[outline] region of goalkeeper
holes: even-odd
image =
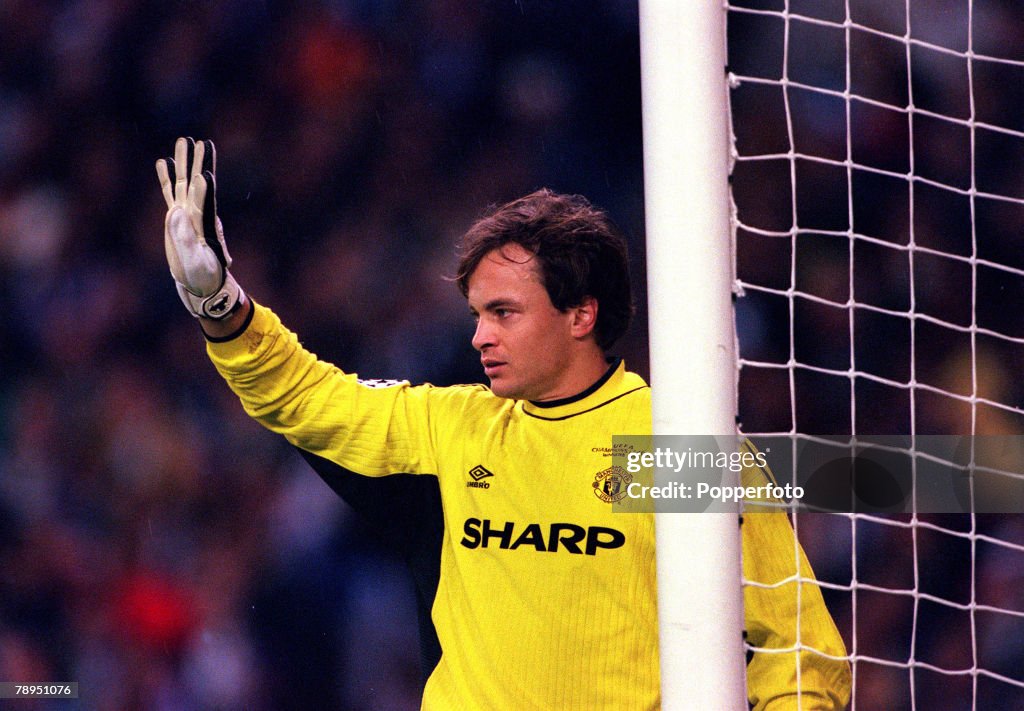
[[[490,384],[442,388],[391,381],[363,381],[308,353],[271,310],[248,297],[229,272],[231,261],[216,210],[214,144],[178,139],[173,158],[157,161],[157,172],[168,209],[163,232],[168,260],[181,300],[203,328],[210,358],[251,417],[319,460],[370,478],[403,473],[437,478],[445,526],[435,561],[439,571],[429,613],[440,648],[424,687],[423,709],[658,709],[659,677],[653,516],[614,514],[606,486],[595,486],[610,464],[605,455],[614,434],[643,434],[651,431],[650,392],[644,380],[604,354],[627,328],[633,308],[625,242],[604,214],[581,198],[539,191],[507,205],[472,225],[465,237],[456,280],[478,325],[472,340]],[[742,536],[746,577],[773,587],[745,587],[746,635],[753,647],[798,651],[754,653],[747,667],[748,696],[754,709],[839,709],[849,699],[849,668],[843,644],[816,585],[774,584],[795,575],[793,531],[784,512],[746,516]],[[813,576],[801,552],[800,576]]]

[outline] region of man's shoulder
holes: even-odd
[[[626,388],[633,390],[640,388],[646,389],[649,392],[650,387],[642,376],[624,367],[623,374],[623,383]]]
[[[622,376],[616,385],[617,394],[624,394],[629,396],[628,399],[633,402],[644,402],[649,403],[651,398],[651,387],[642,376],[626,368],[624,363],[623,365]]]
[[[472,410],[476,412],[490,411],[495,413],[514,405],[514,401],[497,396],[487,386],[480,384],[459,384],[440,386],[425,384],[413,388],[419,389],[427,395],[432,403],[453,410]]]

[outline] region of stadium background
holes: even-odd
[[[0,680],[78,680],[82,699],[59,708],[415,709],[420,675],[411,589],[399,562],[286,445],[251,423],[208,364],[197,328],[178,302],[164,261],[161,232],[164,209],[152,165],[183,134],[217,142],[220,209],[239,280],[255,298],[273,307],[314,352],[364,376],[447,383],[481,380],[464,302],[449,281],[456,237],[484,208],[542,186],[584,194],[610,212],[630,238],[640,311],[631,335],[615,350],[646,377],[639,71],[636,6],[625,0],[518,1],[152,2],[141,0],[0,0]],[[769,334],[785,332],[785,312],[754,299],[742,314],[741,335],[749,358],[782,357]],[[882,648],[907,641],[903,600],[870,599],[859,638]],[[788,423],[788,395],[768,376],[741,403],[753,430]],[[737,176],[738,195],[768,224],[785,218],[790,196],[751,172]],[[809,521],[804,542],[821,575],[849,579],[849,541],[817,536]],[[778,38],[742,21],[733,30],[732,63],[773,61]],[[907,541],[882,531],[860,552],[863,572],[894,570]],[[799,409],[819,431],[843,432],[829,388],[807,388]],[[819,334],[842,329],[827,319],[797,336],[812,358],[840,358],[848,344]],[[738,266],[768,281],[784,278],[789,264],[749,241]],[[811,180],[811,220],[846,213],[835,182]],[[964,588],[965,552],[961,546],[932,575],[939,591]],[[1013,562],[995,561],[985,584],[1012,606]],[[899,231],[882,185],[863,215]],[[861,139],[869,152],[905,151],[890,131],[876,130]],[[906,682],[879,676],[863,697],[893,700]],[[820,43],[790,61],[810,72],[824,68]],[[1020,668],[1020,645],[1003,643],[996,668]],[[810,252],[824,281],[838,265],[834,251]],[[831,596],[841,628],[849,635],[849,596]],[[1015,397],[1005,359],[985,371]],[[928,621],[963,638],[966,630],[939,610]],[[947,78],[938,63],[921,69],[939,93]],[[826,144],[834,129],[822,121],[806,134]],[[867,274],[897,268],[880,254]],[[736,109],[756,117],[765,107],[754,101]],[[1002,108],[1013,112],[1015,92],[1007,91]],[[998,26],[1019,33],[1020,17]],[[991,639],[1010,640],[1004,626]]]
[[[200,2],[0,1],[0,530],[0,680],[78,680],[82,708],[395,709],[417,707],[421,671],[411,590],[399,563],[285,444],[249,422],[205,358],[201,335],[178,301],[162,254],[163,205],[153,168],[179,135],[213,138],[217,145],[220,208],[239,280],[255,298],[274,307],[312,350],[363,375],[448,383],[482,380],[470,343],[471,318],[455,286],[441,278],[454,270],[454,240],[484,208],[542,186],[584,194],[611,211],[631,237],[638,271],[642,264],[642,207],[636,7],[627,2]],[[635,368],[644,368],[642,328],[621,351]]]

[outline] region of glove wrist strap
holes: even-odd
[[[177,291],[183,303],[195,318],[206,318],[214,320],[221,320],[231,314],[242,298],[244,292],[229,272],[225,272],[225,278],[220,288],[211,295],[203,296],[196,295],[187,290],[182,284],[176,282]]]

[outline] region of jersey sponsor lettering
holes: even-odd
[[[625,534],[616,529],[600,526],[583,527],[572,523],[558,522],[549,524],[529,523],[518,530],[515,522],[510,521],[499,524],[487,519],[467,518],[464,524],[464,536],[460,543],[465,547],[471,549],[496,547],[505,550],[514,550],[524,547],[540,552],[556,552],[563,550],[571,554],[595,556],[600,549],[610,550],[622,547],[626,539]]]

